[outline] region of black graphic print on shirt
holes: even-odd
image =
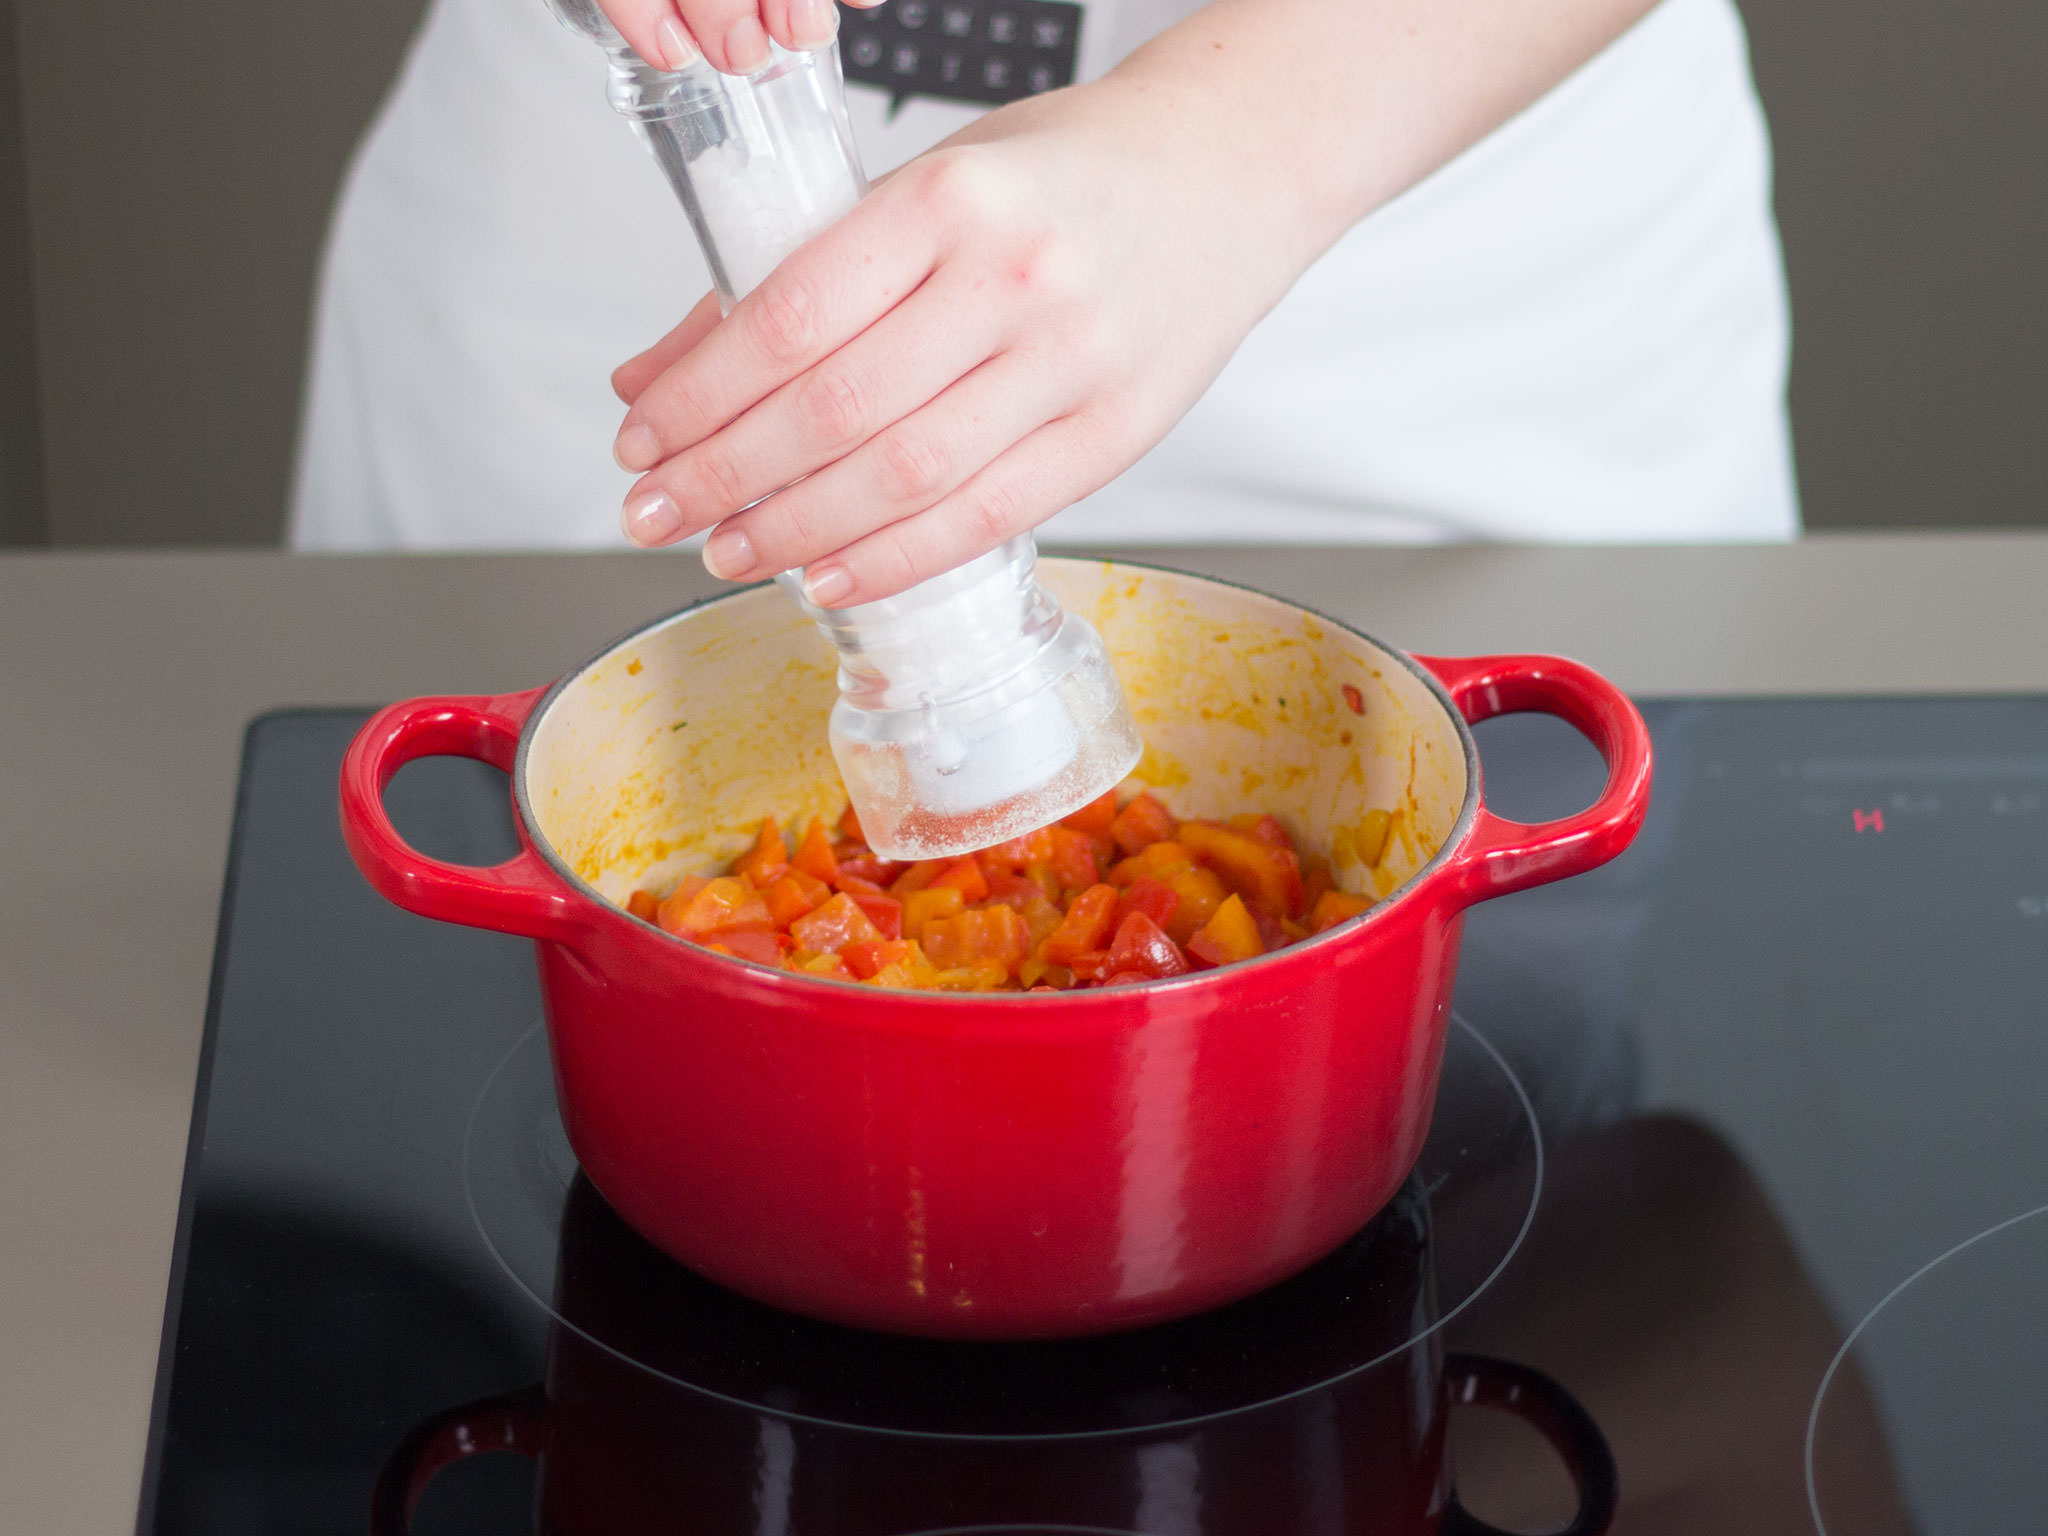
[[[846,79],[890,91],[893,109],[912,96],[996,106],[1071,83],[1074,75],[1082,6],[1067,0],[891,0],[873,10],[842,8],[839,44]]]

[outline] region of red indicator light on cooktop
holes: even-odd
[[[1884,816],[1882,808],[1874,808],[1867,811],[1862,809],[1852,809],[1852,819],[1855,832],[1860,833],[1867,831],[1882,833],[1885,829]]]

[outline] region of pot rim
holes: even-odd
[[[1207,583],[1284,605],[1366,642],[1405,667],[1430,693],[1453,724],[1464,757],[1466,788],[1457,819],[1434,855],[1409,878],[1361,914],[1282,949],[1220,967],[1121,986],[1053,994],[1004,993],[936,994],[907,989],[891,991],[892,1002],[911,1007],[952,1007],[965,998],[983,1010],[1025,1007],[1041,1013],[1047,1006],[1101,1007],[1121,995],[1182,991],[1213,984],[1213,978],[1298,962],[1331,941],[1364,931],[1454,863],[1477,819],[1481,801],[1480,761],[1473,728],[1440,679],[1412,655],[1318,609],[1243,583],[1146,561],[1057,554],[1046,558],[1130,568]],[[798,974],[733,956],[713,954],[624,911],[569,868],[550,841],[538,833],[527,787],[528,756],[539,725],[568,687],[627,644],[673,625],[699,610],[775,585],[771,578],[701,598],[624,633],[557,678],[538,698],[521,726],[511,774],[513,800],[529,845],[571,890],[610,917],[636,925],[711,962],[735,967],[760,982],[871,993],[876,990],[858,981]]]

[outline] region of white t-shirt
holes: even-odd
[[[1254,330],[1203,398],[1141,463],[1043,528],[1047,540],[1090,542],[1780,539],[1798,527],[1785,406],[1789,321],[1770,197],[1769,145],[1733,0],[1667,0],[1543,100],[1343,237]],[[616,547],[626,477],[609,458],[622,410],[607,386],[610,369],[667,331],[710,285],[684,217],[633,132],[605,105],[602,54],[556,25],[540,0],[437,0],[344,185],[322,273],[292,513],[292,542],[314,549]],[[850,85],[856,134],[871,175],[899,164],[973,118],[977,108],[914,96],[892,117],[883,91]],[[1194,6],[1191,0],[1084,0],[1077,74],[1092,78]]]

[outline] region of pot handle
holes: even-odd
[[[1581,1404],[1557,1382],[1529,1367],[1485,1356],[1453,1354],[1446,1358],[1445,1377],[1451,1405],[1487,1407],[1509,1412],[1535,1428],[1564,1461],[1578,1496],[1579,1511],[1557,1536],[1606,1536],[1613,1526],[1618,1507],[1618,1473],[1605,1437]],[[1452,1494],[1438,1536],[1510,1536],[1466,1511]]]
[[[429,1482],[444,1468],[472,1455],[507,1450],[534,1462],[539,1459],[545,1432],[545,1400],[541,1384],[535,1383],[514,1391],[446,1410],[416,1425],[395,1448],[381,1470],[373,1492],[369,1526],[370,1536],[407,1536],[414,1511]]]
[[[1593,805],[1575,815],[1537,825],[1495,816],[1481,801],[1473,831],[1451,869],[1466,902],[1476,902],[1584,872],[1614,858],[1632,842],[1647,812],[1652,776],[1651,740],[1643,718],[1624,694],[1596,672],[1569,659],[1543,655],[1506,655],[1469,658],[1416,657],[1442,682],[1468,723],[1518,711],[1556,714],[1584,734],[1600,752],[1609,770],[1606,784]]]
[[[545,689],[506,695],[425,697],[394,704],[378,712],[359,730],[345,754],[340,779],[340,813],[344,839],[359,869],[374,888],[399,907],[433,919],[561,942],[581,935],[586,925],[562,883],[533,849],[522,826],[520,853],[493,867],[461,866],[426,857],[410,846],[391,823],[383,805],[383,793],[400,766],[427,755],[470,757],[511,772],[521,729]]]

